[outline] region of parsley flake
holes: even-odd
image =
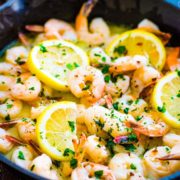
[[[75,122],[73,121],[68,121],[68,123],[70,127],[72,132],[76,131],[75,130]]]
[[[22,151],[19,151],[18,154],[18,158],[22,160],[26,160],[25,159],[24,155]]]
[[[103,170],[98,170],[100,171],[95,171],[95,173],[94,174],[97,179],[100,179],[103,175]]]

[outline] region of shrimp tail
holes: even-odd
[[[30,47],[30,42],[26,35],[24,33],[20,32],[18,33],[18,37],[22,44],[27,47]]]
[[[180,153],[176,153],[178,154],[171,154],[158,158],[160,160],[180,160]]]
[[[85,3],[84,4],[81,9],[80,12],[81,13],[86,17],[88,17],[94,7],[98,1],[99,0],[89,0]]]
[[[44,27],[39,25],[27,25],[26,24],[25,29],[32,32],[38,32],[36,33],[44,32]]]
[[[25,146],[27,145],[22,141],[10,135],[6,135],[5,138],[10,142],[16,145],[20,145]]]
[[[0,123],[0,128],[8,128],[17,124],[19,121],[18,120],[16,121],[4,122]]]
[[[41,156],[42,152],[38,146],[34,141],[30,140],[29,143],[30,145],[39,156],[40,154]]]

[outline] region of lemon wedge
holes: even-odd
[[[178,128],[180,128],[180,84],[180,72],[178,76],[178,72],[171,72],[166,75],[161,79],[159,81],[156,85],[152,94],[152,106],[158,111],[159,111],[162,117],[167,123],[173,127]]]
[[[153,34],[152,33],[141,30],[131,30],[125,32],[113,39],[110,43],[106,48],[106,53],[112,57],[117,57],[127,55],[143,55],[147,57],[152,65],[159,70],[163,70],[162,69],[165,63],[166,56],[166,52],[164,46],[159,38],[157,37]]]
[[[89,64],[89,61],[87,56],[85,52],[80,48],[72,43],[61,40],[48,40],[50,41],[45,41],[38,45],[34,47],[33,48],[30,53],[27,63],[30,70],[33,74],[34,74],[43,82],[56,90],[67,91],[69,90],[67,82],[67,76],[68,72],[79,66],[84,66]]]
[[[37,120],[36,132],[37,136],[38,143],[42,151],[47,154],[52,158],[56,160],[66,161],[71,159],[75,153],[73,145],[72,140],[76,133],[76,104],[73,102],[67,101],[63,101],[61,102],[55,103],[47,107],[42,113]]]

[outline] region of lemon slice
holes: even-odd
[[[107,47],[106,50],[107,54],[111,56],[112,57],[117,57],[127,55],[143,55],[147,57],[152,65],[159,70],[161,70],[165,64],[166,54],[165,48],[160,39],[153,34],[142,30],[131,30],[117,36]]]
[[[68,101],[63,101],[61,102],[55,103],[47,107],[42,113],[37,120],[37,124],[36,129],[38,143],[42,151],[47,154],[52,158],[56,160],[60,160],[62,161],[69,160],[73,157],[74,153],[74,149],[73,145],[72,140],[76,133],[76,121],[75,123],[76,117],[76,104],[72,102]]]
[[[30,53],[27,64],[31,72],[34,74],[43,82],[56,90],[67,91],[69,90],[67,82],[67,76],[68,72],[79,66],[84,66],[89,64],[88,58],[85,52],[80,48],[72,43],[61,40],[48,40],[50,41],[45,41],[38,45],[33,48]]]
[[[159,81],[156,85],[152,94],[152,104],[155,109],[159,111],[162,116],[163,119],[170,125],[176,128],[180,128],[180,77],[177,72],[171,72],[166,75],[161,79]]]

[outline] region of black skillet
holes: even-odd
[[[147,18],[158,24],[163,31],[169,32],[173,35],[171,40],[169,43],[170,46],[180,46],[180,0],[113,0],[100,0],[96,6],[91,14],[90,18],[99,16],[113,23],[129,25],[134,28],[142,19]],[[24,25],[29,24],[41,24],[45,22],[48,18],[57,18],[72,22],[73,22],[81,6],[84,1],[82,0],[7,0],[0,0],[0,56],[4,53],[5,46],[17,38],[17,32],[23,29]],[[44,179],[16,165],[6,158],[0,153],[0,161],[4,163],[18,171],[22,174],[24,174],[25,179],[33,178],[36,179]],[[163,178],[165,180],[180,180],[180,171],[170,176]]]

